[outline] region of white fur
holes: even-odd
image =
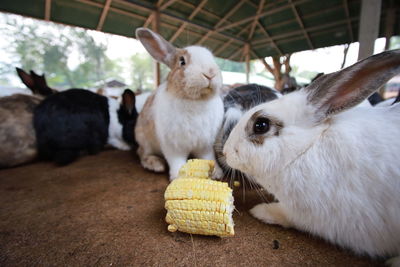
[[[367,100],[365,100],[359,104],[357,105],[360,107],[372,107],[371,103],[366,99]]]
[[[375,105],[375,107],[387,107],[391,105],[392,105],[395,100],[395,98],[390,98],[388,99],[387,99]]]
[[[184,49],[190,54],[191,62],[185,69],[185,75],[184,79],[186,83],[186,87],[195,87],[193,88],[210,87],[216,89],[218,95],[222,87],[222,76],[219,68],[215,61],[213,56],[211,52],[207,49],[203,47],[197,46],[189,46]],[[202,74],[211,74],[215,75],[213,79],[209,82]]]
[[[151,92],[147,92],[140,94],[136,96],[136,97],[135,105],[137,113],[140,113],[143,108],[144,105],[147,99],[151,94]]]
[[[258,106],[247,112],[233,130],[225,145],[224,150],[229,165],[252,176],[254,180],[276,196],[280,204],[271,209],[270,204],[253,208],[252,214],[265,222],[291,226],[320,236],[332,242],[351,249],[357,253],[375,256],[395,256],[400,254],[400,169],[398,161],[400,157],[400,105],[384,108],[357,107],[338,114],[325,122],[315,125],[313,115],[316,108],[307,104],[306,93],[302,90],[284,96],[279,99]],[[250,117],[259,110],[282,121],[284,125],[279,135],[266,138],[263,144],[259,145],[250,142],[245,131],[245,127]],[[399,263],[399,257],[391,263]]]
[[[123,140],[122,133],[122,126],[119,121],[118,118],[117,112],[120,106],[119,102],[117,100],[110,98],[108,98],[109,115],[110,119],[108,131],[108,138],[107,143],[116,148],[122,150],[129,150],[130,146]]]
[[[243,115],[244,112],[243,111],[239,106],[234,106],[229,108],[228,108],[224,116],[225,118],[224,127],[223,131],[226,132],[229,125],[229,124],[233,123],[237,123]]]
[[[168,77],[167,82],[161,85],[156,92],[153,103],[146,112],[148,117],[154,119],[155,135],[155,140],[146,140],[140,137],[138,139],[139,147],[138,152],[141,159],[142,166],[150,170],[159,171],[164,169],[163,160],[158,156],[160,149],[169,166],[171,180],[177,177],[180,168],[186,161],[189,156],[198,158],[215,160],[213,145],[222,122],[224,109],[222,100],[219,95],[222,85],[222,77],[221,72],[212,54],[208,49],[198,46],[191,46],[184,48],[187,53],[178,50],[160,36],[147,29],[140,28],[136,30],[136,35],[151,55],[157,60],[169,66],[172,70]],[[212,177],[217,178],[222,177],[222,171],[217,163]],[[138,132],[137,136],[141,136],[142,123],[140,115],[136,128]],[[180,65],[181,58],[185,59],[185,64]],[[174,61],[179,51],[180,59]]]
[[[189,155],[199,158],[215,160],[213,149],[213,144],[222,122],[223,114],[223,104],[221,99],[218,94],[207,100],[189,100],[177,98],[166,90],[166,84],[162,84],[158,89],[154,102],[153,109],[155,121],[156,134],[160,144],[161,150],[167,161],[170,168],[170,178],[173,179],[177,177],[179,169],[186,161]]]

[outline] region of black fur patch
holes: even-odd
[[[379,103],[385,100],[380,96],[380,94],[376,92],[374,93],[370,96],[368,98],[368,102],[369,100],[370,104],[374,106]]]
[[[237,105],[241,107],[242,110],[248,110],[255,106],[260,104],[266,102],[276,99],[278,92],[268,87],[255,84],[244,85],[233,89],[224,97],[224,105],[225,111],[230,107]]]
[[[137,113],[136,108],[133,108],[130,113],[123,105],[120,105],[120,109],[119,107],[117,114],[118,114],[118,119],[123,128],[122,132],[122,136],[125,141],[129,144],[132,145],[136,145],[136,143],[134,135],[134,129],[136,122],[138,114]]]
[[[239,109],[244,112],[258,105],[278,98],[279,92],[273,89],[268,87],[255,84],[249,84],[247,85],[239,86],[229,91],[229,92],[224,98],[224,109],[225,113],[229,108],[235,108]],[[225,175],[229,175],[234,178],[235,177],[244,177],[245,175],[241,173],[237,170],[234,171],[227,165],[225,156],[223,154],[223,148],[231,132],[238,122],[238,120],[228,119],[226,114],[224,115],[223,128],[222,126],[220,132],[218,135],[214,147],[216,155],[217,161],[224,171]]]
[[[34,115],[34,126],[37,138],[38,148],[40,156],[47,159],[53,160],[60,164],[67,164],[79,156],[80,151],[86,151],[90,153],[96,153],[101,150],[106,143],[108,138],[109,115],[107,98],[84,89],[72,89],[48,96],[35,110]]]

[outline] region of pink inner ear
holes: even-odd
[[[151,51],[149,51],[153,57],[157,60],[161,61],[165,58],[166,54],[166,50],[164,49],[162,49],[162,44],[158,43],[155,38],[146,38],[147,46],[146,44],[147,48]]]
[[[34,86],[34,82],[31,76],[28,74],[24,72],[19,72],[19,76],[20,75],[22,80],[28,87],[32,87]]]
[[[329,98],[326,104],[331,107],[330,108],[328,112],[340,111],[340,110],[357,104],[360,98],[360,88],[355,88],[357,89],[349,90],[344,90],[340,92],[334,97],[330,99]]]
[[[350,77],[344,77],[343,79],[347,78],[344,82],[340,83],[340,82],[335,86],[337,90],[331,90],[334,94],[327,100],[325,104],[329,106],[329,111],[332,112],[339,111],[339,110],[353,106],[360,102],[376,89],[382,84],[380,76],[384,73],[389,71],[388,70],[397,66],[396,62],[391,62],[379,61],[366,67],[361,68],[352,72]]]

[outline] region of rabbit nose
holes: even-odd
[[[214,76],[215,78],[215,75],[209,74],[204,74],[203,72],[203,76],[209,80],[211,80]]]

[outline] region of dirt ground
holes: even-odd
[[[163,193],[168,183],[167,174],[156,174],[145,171],[140,166],[137,159],[132,153],[113,150],[108,150],[94,156],[85,156],[68,166],[58,167],[48,162],[38,162],[16,168],[0,170],[0,266],[183,266],[382,266],[384,261],[374,261],[366,257],[356,256],[349,251],[343,250],[320,239],[298,231],[264,224],[251,217],[248,213],[249,208],[262,200],[255,192],[247,192],[244,202],[242,189],[235,190],[235,206],[238,211],[234,213],[235,229],[235,236],[231,238],[208,237],[168,232],[164,219],[166,212],[164,208]]]

